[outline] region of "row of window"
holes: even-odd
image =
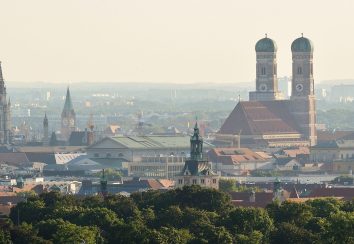
[[[262,75],[266,75],[266,68],[265,67],[261,67],[260,74]],[[278,66],[274,65],[273,70],[273,74],[275,74],[276,76],[277,72],[277,67]]]
[[[98,153],[94,153],[94,157],[97,158],[101,157],[110,158],[112,157],[112,154],[110,153],[103,154],[101,155]],[[185,152],[181,152],[180,155],[184,157],[186,156],[186,153]],[[124,154],[123,153],[119,153],[118,156],[119,157],[124,157]],[[175,156],[175,153],[173,152],[171,152],[169,156]]]
[[[354,159],[354,153],[350,156],[351,155],[347,153],[346,155],[342,154],[341,155],[341,159],[344,159],[344,157],[347,159]]]
[[[101,157],[99,156],[106,158],[111,158],[112,156],[112,154],[110,153],[108,153],[101,155],[98,153],[94,153],[94,157],[97,158]],[[118,156],[119,157],[124,157],[123,153],[119,153]]]
[[[261,67],[260,72],[261,75],[266,75],[266,67]],[[301,75],[303,72],[302,67],[299,66],[297,69],[297,74]],[[312,76],[313,72],[313,66],[311,63],[310,69],[310,73]],[[276,76],[277,72],[277,68],[275,65],[274,68],[273,72]]]
[[[179,185],[183,184],[183,179],[178,179],[178,183]],[[192,183],[193,185],[197,184],[197,179],[192,179]],[[201,184],[205,184],[205,179],[201,179],[200,182]],[[212,179],[212,183],[215,184],[217,183],[217,180],[216,179]],[[187,183],[189,183],[188,181]]]
[[[299,66],[297,69],[297,74],[301,75],[303,72],[302,67]],[[310,73],[312,76],[313,72],[313,64],[311,64],[310,69]]]

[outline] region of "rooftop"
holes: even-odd
[[[190,148],[190,136],[153,136],[118,136],[108,137],[102,140],[112,140],[117,143],[127,148],[136,149],[143,149],[166,148]],[[101,142],[97,142],[88,148],[93,148]],[[213,146],[209,143],[204,143],[208,147]]]
[[[296,124],[293,116],[288,109],[289,104],[289,100],[281,100],[277,101],[251,101],[239,102],[224,123],[218,133],[223,134],[239,134],[241,131],[241,135],[258,135],[281,134],[300,134],[298,126]]]

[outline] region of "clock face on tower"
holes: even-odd
[[[64,126],[68,126],[69,122],[67,118],[64,118],[62,121],[62,122]]]
[[[69,123],[70,126],[74,126],[75,124],[75,122],[73,118],[70,118]]]
[[[63,126],[68,127],[68,126],[71,127],[75,126],[75,122],[74,118],[63,118],[62,121]]]
[[[299,92],[303,91],[303,85],[301,84],[297,84],[295,88],[297,92]]]
[[[266,91],[267,89],[267,85],[265,84],[261,84],[259,87],[260,91]]]

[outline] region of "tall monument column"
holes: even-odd
[[[256,91],[250,92],[249,95],[249,101],[265,101],[278,100],[283,98],[282,94],[278,91],[277,66],[277,46],[274,40],[271,39],[266,36],[266,37],[258,41],[255,47],[257,64],[256,62]]]
[[[312,41],[302,36],[294,41],[291,46],[292,56],[292,92],[291,97],[292,103],[292,112],[302,132],[307,138],[312,146],[317,143],[316,122],[316,110],[314,89],[313,66],[313,55],[314,47]]]

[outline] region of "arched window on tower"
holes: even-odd
[[[273,70],[275,76],[277,73],[277,65],[275,63],[274,68],[274,72]]]
[[[262,67],[261,70],[261,74],[264,75],[266,74],[266,70],[265,67]]]
[[[300,74],[302,74],[302,67],[298,67],[297,73]]]
[[[311,64],[310,68],[310,72],[312,76],[313,74],[313,64]]]

